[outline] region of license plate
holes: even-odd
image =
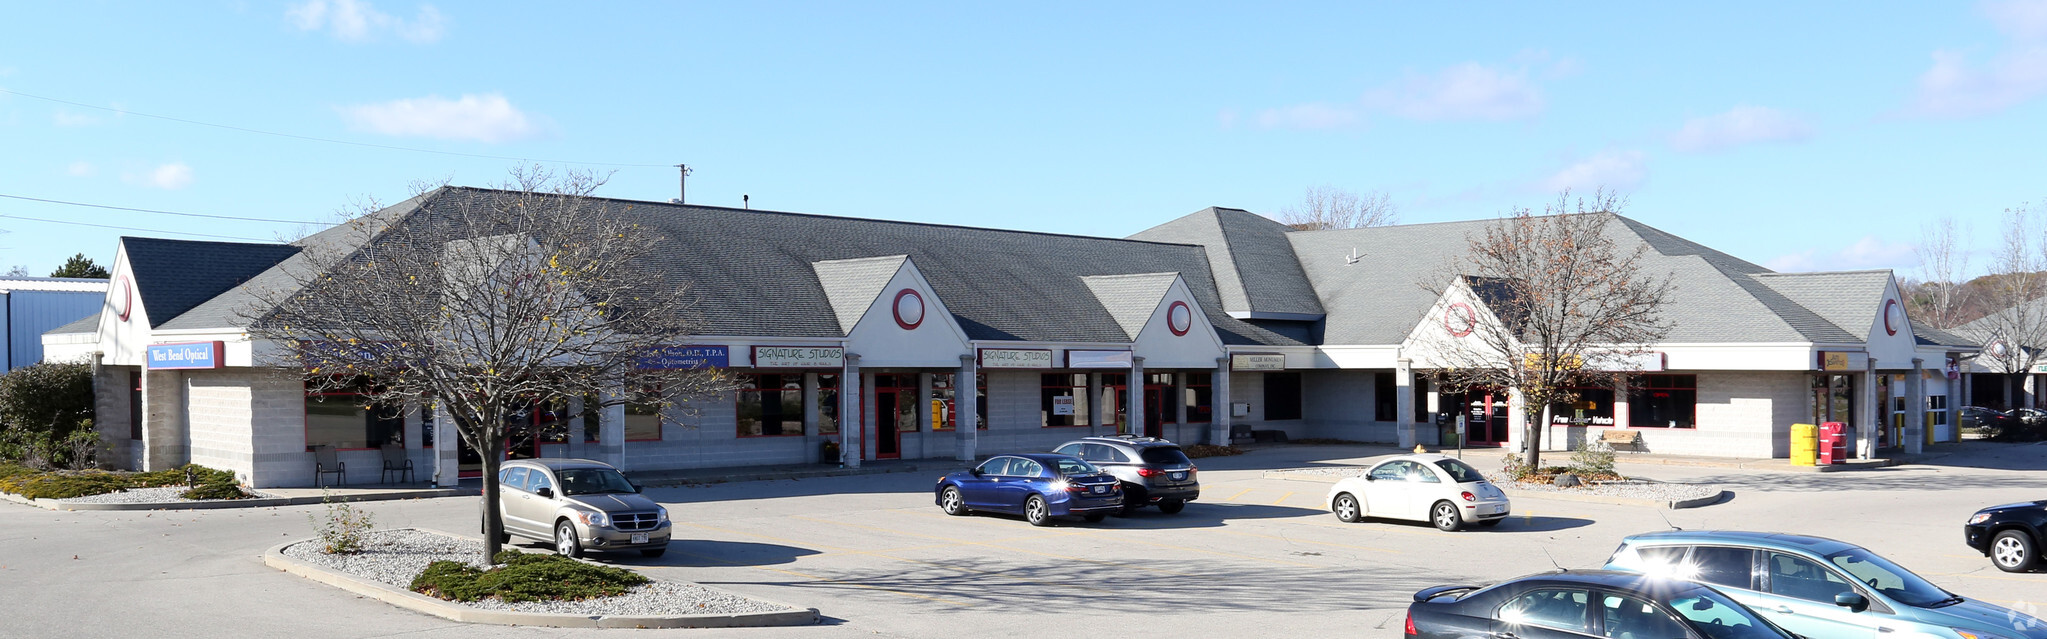
[[[630,544],[643,544],[648,542],[648,533],[632,533],[630,539]]]
[[[1493,514],[1497,514],[1505,512],[1505,506],[1492,506],[1489,511]]]
[[[1178,472],[1169,474],[1171,479],[1177,481],[1184,480],[1187,475],[1185,472]]]
[[[1092,492],[1096,494],[1103,494],[1108,492],[1108,487],[1104,485],[1102,486],[1096,486],[1092,487]]]

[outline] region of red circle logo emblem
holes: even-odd
[[[1443,326],[1449,334],[1455,337],[1465,337],[1472,333],[1476,324],[1476,313],[1468,304],[1461,302],[1449,304],[1443,318]]]
[[[1168,329],[1176,336],[1185,336],[1191,329],[1191,309],[1184,301],[1175,301],[1169,306],[1167,316]]]
[[[122,322],[128,321],[132,312],[133,290],[132,283],[127,275],[123,274],[115,283],[116,290],[110,300],[113,305],[118,320]]]
[[[925,314],[925,307],[920,295],[914,289],[903,289],[895,296],[893,306],[895,322],[905,330],[913,330],[920,326]]]

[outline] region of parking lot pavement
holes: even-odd
[[[1015,516],[945,516],[931,502],[932,473],[737,483],[649,490],[675,513],[677,538],[664,558],[621,557],[611,560],[663,576],[816,607],[830,620],[822,627],[709,631],[705,636],[820,637],[1036,637],[1050,627],[1094,633],[1144,632],[1196,637],[1397,636],[1410,594],[1428,585],[1490,581],[1563,567],[1596,568],[1625,535],[1668,527],[1779,530],[1832,537],[1868,546],[1956,592],[2008,605],[2047,601],[2047,574],[2002,574],[1960,543],[1959,524],[1978,507],[2047,496],[2047,474],[2025,467],[2033,450],[1997,449],[1976,467],[1962,462],[1851,473],[1760,473],[1726,469],[1661,467],[1622,470],[1666,480],[1711,480],[1737,491],[1731,502],[1676,512],[1531,498],[1516,501],[1514,518],[1496,528],[1446,534],[1419,523],[1339,523],[1320,504],[1327,484],[1263,479],[1264,469],[1365,460],[1395,452],[1383,448],[1294,446],[1262,450],[1241,457],[1199,460],[1204,497],[1176,516],[1147,509],[1132,517],[1033,528]],[[630,632],[464,626],[395,609],[264,568],[256,556],[271,543],[312,534],[306,516],[318,506],[253,510],[138,513],[60,513],[0,503],[0,597],[11,603],[0,636],[217,636],[223,633],[304,637],[616,636]],[[473,497],[365,504],[382,527],[423,526],[466,533],[475,524]]]

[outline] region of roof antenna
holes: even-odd
[[[1560,573],[1567,573],[1568,569],[1560,565],[1549,552],[1545,547],[1538,546],[1553,565]]]
[[[750,196],[745,194],[742,195],[743,208],[750,210]]]
[[[1655,511],[1661,517],[1669,528],[1674,531],[1682,531],[1683,529],[1670,521],[1660,508]]]
[[[675,204],[684,204],[686,197],[686,178],[694,171],[685,164],[673,165],[679,169],[679,196],[671,201]]]
[[[1359,253],[1354,246],[1345,258],[1347,265],[1353,265],[1362,260],[1363,255]]]

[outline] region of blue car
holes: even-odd
[[[1115,477],[1074,456],[1048,453],[994,456],[973,469],[951,473],[940,478],[934,489],[935,501],[947,514],[958,516],[980,511],[1020,514],[1034,526],[1048,526],[1054,517],[1078,516],[1095,523],[1122,507],[1123,496],[1120,483]]]

